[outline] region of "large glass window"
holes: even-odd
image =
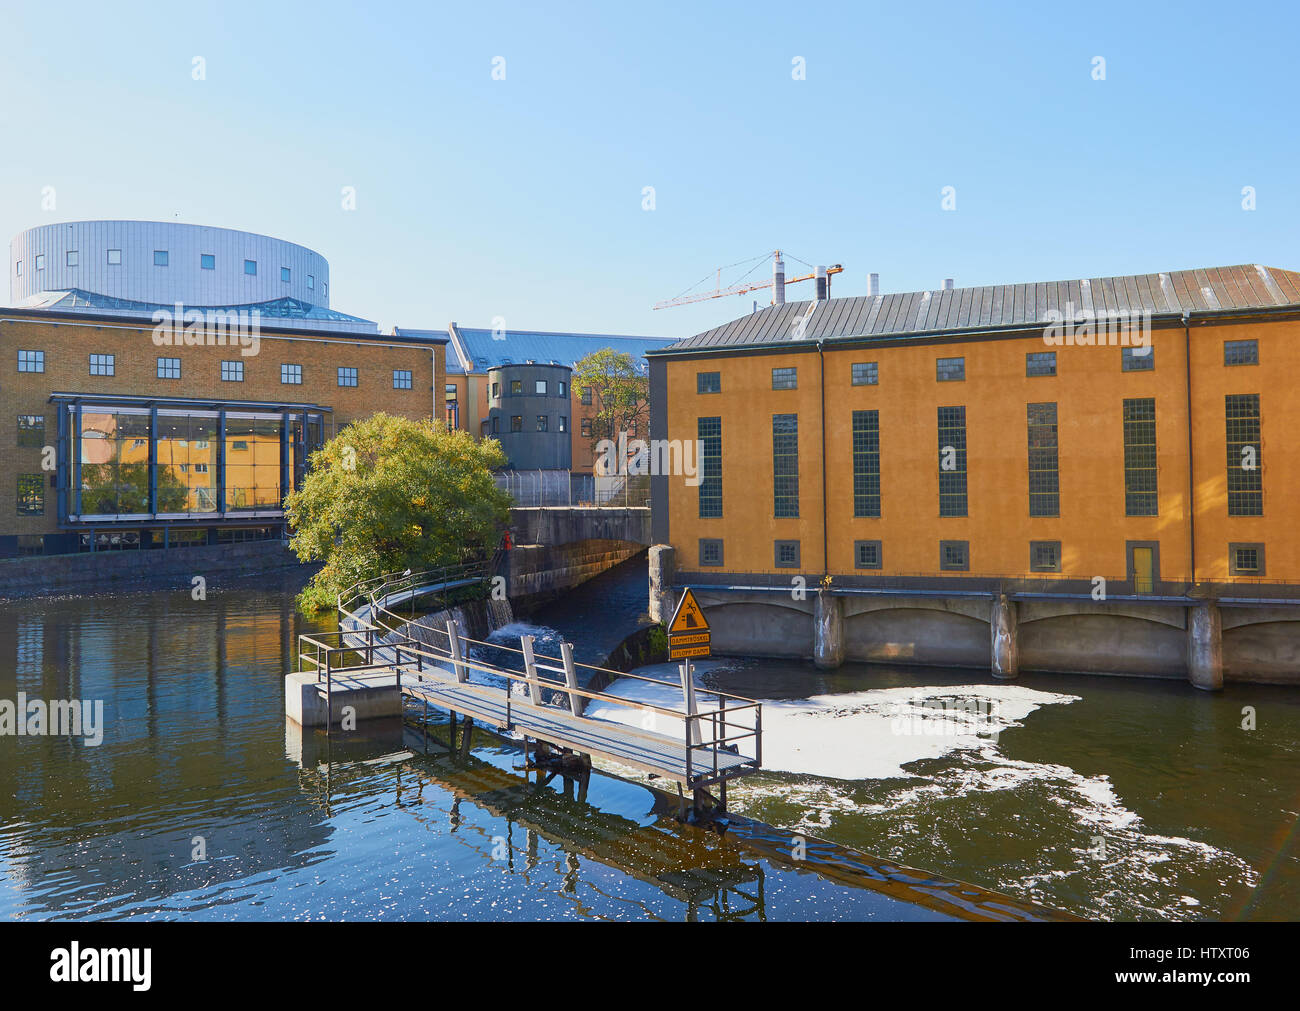
[[[960,406],[938,407],[939,499],[939,516],[967,516],[967,454],[965,406]]]
[[[1226,428],[1228,513],[1232,516],[1262,516],[1262,474],[1260,414],[1260,399],[1258,394],[1226,395],[1225,402]]]
[[[226,510],[279,509],[280,503],[282,422],[280,418],[259,418],[228,414],[226,418],[225,458],[226,494]]]
[[[1158,514],[1157,458],[1156,447],[1156,428],[1154,398],[1136,398],[1123,400],[1124,473],[1126,516],[1154,516]]]
[[[1057,403],[1027,404],[1028,451],[1029,515],[1036,517],[1059,516],[1059,475],[1057,409]]]
[[[17,514],[21,516],[44,515],[44,476],[40,473],[35,474],[18,474],[17,479]]]
[[[879,429],[879,412],[875,410],[863,411],[854,411],[852,416],[854,507],[854,517],[879,517],[881,513],[880,460]]]
[[[699,465],[702,479],[699,488],[699,516],[703,518],[722,517],[722,437],[720,417],[703,417],[697,419],[697,433],[700,449]]]
[[[17,420],[17,445],[21,447],[42,448],[45,444],[45,419],[43,415],[18,415]]]
[[[798,430],[797,414],[773,414],[773,464],[774,486],[774,516],[779,517],[799,517]]]
[[[81,514],[86,515],[115,515],[144,514],[149,512],[149,452],[150,420],[148,412],[102,411],[87,410],[82,413],[80,450],[81,492]]]
[[[218,418],[215,413],[198,415],[160,410],[158,418],[157,472],[158,495],[157,513],[215,513],[218,507],[218,452]]]

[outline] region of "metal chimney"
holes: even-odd
[[[774,252],[773,271],[773,301],[775,305],[783,305],[785,301],[785,272],[784,263],[781,258],[779,250]]]
[[[828,276],[825,265],[815,267],[816,302],[826,301],[829,296]]]
[[[869,274],[868,290],[867,294],[871,296],[876,296],[880,294],[879,289],[879,273],[875,272]]]
[[[954,278],[943,278],[943,290],[953,290],[954,286]]]

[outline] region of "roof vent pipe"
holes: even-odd
[[[942,286],[944,290],[953,290],[954,286],[954,278],[944,278]]]
[[[826,301],[829,296],[829,285],[827,271],[825,265],[815,267],[816,301],[819,302]]]
[[[867,295],[871,296],[876,296],[880,294],[879,287],[879,273],[873,272],[869,274],[868,287]]]
[[[785,271],[784,264],[778,249],[774,252],[773,271],[773,304],[778,306],[785,304]]]

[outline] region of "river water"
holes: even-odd
[[[778,859],[784,835],[747,850],[672,819],[642,785],[597,772],[583,797],[561,779],[541,788],[524,781],[517,749],[480,730],[464,755],[447,754],[445,729],[376,724],[346,738],[299,732],[284,718],[282,678],[293,666],[296,634],[333,624],[305,619],[292,608],[296,583],[264,580],[192,601],[188,593],[148,593],[0,603],[0,697],[102,699],[104,740],[96,748],[70,738],[0,736],[0,916],[7,918],[545,919],[602,918],[928,919],[943,911]],[[800,663],[715,659],[700,666],[701,683],[765,700],[765,772],[730,792],[737,814],[1085,916],[1112,918],[1295,918],[1300,909],[1296,827],[1300,805],[1300,698],[1284,690],[1236,687],[1212,697],[1176,683],[1114,678],[1027,677],[1008,687],[975,673],[848,666],[829,676]],[[529,630],[546,643],[570,638],[589,661],[644,621],[645,561],[639,558],[497,635],[504,643]],[[1245,706],[1254,707],[1256,729],[1240,729]]]

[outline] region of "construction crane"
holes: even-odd
[[[773,274],[771,279],[734,285],[725,289],[721,288],[721,271],[728,268],[718,267],[715,278],[715,288],[711,291],[683,294],[671,299],[658,302],[652,308],[656,310],[733,295],[741,295],[766,288],[774,288],[772,304],[784,304],[784,285],[825,277],[825,297],[829,297],[830,277],[843,271],[843,267],[839,264],[824,268],[818,267],[811,273],[789,278],[784,276],[784,263],[779,249],[772,253]]]

